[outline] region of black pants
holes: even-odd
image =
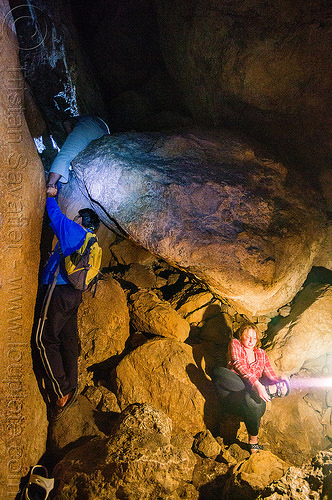
[[[43,316],[43,307],[41,304],[45,305],[45,296],[47,297],[48,286],[41,286],[38,296],[37,315],[35,322],[32,343],[34,350],[34,355],[35,367],[38,366],[38,376],[43,378],[45,389],[50,401],[53,402],[69,393],[77,386],[78,376],[78,361],[79,349],[77,329],[77,316],[78,308],[82,300],[82,292],[69,285],[56,285],[53,292],[49,305],[47,313],[47,318],[44,324],[37,319]]]
[[[224,367],[216,367],[214,370],[213,381],[220,397],[224,412],[236,415],[242,418],[245,424],[247,430],[250,435],[255,436],[258,434],[261,419],[266,409],[266,403],[253,391],[245,384],[238,374]]]

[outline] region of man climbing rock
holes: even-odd
[[[32,342],[35,370],[40,387],[48,404],[50,420],[57,420],[63,415],[64,411],[72,405],[76,399],[77,389],[78,367],[77,311],[82,299],[82,291],[72,286],[65,271],[63,263],[65,258],[81,248],[86,239],[87,232],[94,232],[99,226],[99,216],[90,208],[81,209],[72,221],[62,213],[55,199],[58,192],[57,182],[67,183],[69,175],[71,161],[92,141],[110,132],[103,119],[90,115],[72,118],[67,124],[68,136],[52,165],[47,182],[47,197],[46,206],[52,229],[58,239],[58,243],[51,255],[44,269],[37,301],[36,318]]]
[[[57,420],[63,415],[64,411],[74,403],[77,394],[78,372],[78,359],[77,316],[78,308],[82,300],[82,291],[74,287],[70,282],[62,264],[64,258],[81,248],[86,238],[87,231],[94,232],[98,227],[100,222],[97,214],[90,208],[81,209],[72,221],[62,213],[55,199],[57,192],[57,187],[48,187],[46,206],[53,230],[58,240],[57,244],[48,261],[43,273],[39,296],[39,300],[42,305],[38,323],[34,331],[34,339],[35,353],[37,357],[37,377],[40,384],[44,388],[49,405],[49,420]]]

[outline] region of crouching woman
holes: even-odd
[[[256,325],[248,322],[240,326],[238,333],[238,339],[231,339],[228,348],[228,361],[227,368],[218,366],[214,368],[213,380],[221,400],[224,411],[241,417],[245,424],[248,434],[248,443],[250,452],[253,453],[264,448],[258,442],[258,433],[261,419],[266,409],[266,403],[275,397],[286,396],[289,392],[289,382],[287,377],[277,378],[265,351],[259,347],[260,343]]]

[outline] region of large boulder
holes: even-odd
[[[180,316],[180,314],[166,301],[159,299],[157,295],[153,292],[148,290],[141,290],[130,296],[130,309],[133,326],[139,331],[151,333],[155,335],[159,335],[163,337],[169,337],[183,342],[188,338],[190,330],[190,326],[188,322]]]
[[[114,375],[115,392],[121,409],[132,403],[149,403],[163,411],[172,419],[174,430],[178,431],[182,429],[189,432],[193,435],[198,432],[214,425],[216,416],[214,412],[217,405],[212,385],[195,363],[191,347],[187,345],[172,339],[159,339],[150,341],[139,347],[125,357],[116,368]]]
[[[126,298],[123,290],[116,280],[109,276],[104,279],[99,280],[95,295],[93,293],[94,288],[90,291],[83,293],[83,300],[78,313],[78,326],[81,348],[81,355],[84,359],[86,367],[103,362],[112,357],[120,355],[125,348],[125,344],[129,337],[129,313]]]
[[[324,214],[320,209],[321,196],[294,171],[268,157],[263,151],[233,134],[223,131],[212,133],[192,131],[169,135],[156,133],[131,133],[104,137],[91,143],[73,162],[74,173],[81,190],[88,195],[105,223],[120,225],[133,239],[153,253],[160,256],[173,265],[183,268],[208,284],[215,293],[233,302],[240,311],[253,314],[261,314],[277,309],[292,299],[306,278],[326,231]]]
[[[67,499],[78,500],[85,498],[92,500],[126,498],[134,498],[138,500],[154,500],[158,498],[162,500],[186,498],[194,500],[198,500],[198,493],[190,483],[196,461],[193,452],[189,449],[180,449],[171,444],[172,422],[164,413],[147,404],[135,404],[128,407],[121,415],[110,437],[103,439],[97,438],[82,446],[68,453],[64,459],[57,464],[54,473],[58,486],[54,499],[59,500]]]
[[[331,334],[332,324],[332,286],[328,284],[324,284],[312,283],[304,288],[297,296],[290,314],[286,317],[275,323],[269,330],[270,335],[273,336],[267,348],[267,352],[271,361],[279,371],[289,375],[298,373],[306,361],[314,359],[332,350],[332,338]]]
[[[249,459],[239,463],[234,468],[231,476],[227,482],[222,497],[225,500],[252,500],[256,498],[271,482],[279,480],[285,473],[290,465],[288,464],[270,452],[266,451],[262,451],[257,453],[252,454]]]
[[[260,441],[267,444],[270,450],[284,460],[295,465],[301,465],[305,462],[310,459],[320,450],[325,449],[329,446],[330,442],[326,435],[322,420],[324,401],[319,404],[318,400],[314,401],[314,398],[308,398],[308,389],[306,388],[301,391],[293,391],[288,397],[279,399],[273,400],[263,417],[260,432]]]
[[[0,60],[1,69],[0,76],[1,97],[0,102],[0,134],[1,138],[0,155],[1,170],[0,187],[0,228],[1,232],[0,255],[0,294],[1,312],[0,341],[1,345],[0,366],[1,433],[0,442],[0,498],[14,498],[18,490],[20,478],[26,474],[30,466],[36,464],[45,449],[47,430],[46,408],[38,388],[33,370],[30,344],[38,277],[40,235],[45,202],[44,197],[45,184],[42,166],[27,126],[24,115],[24,82],[21,72],[17,51],[18,47],[9,5],[6,0],[0,4],[1,41]]]
[[[314,499],[314,498],[327,500],[331,498],[332,488],[331,476],[332,464],[332,451],[330,449],[318,453],[310,462],[304,465],[301,469],[296,467],[290,467],[281,479],[274,481],[271,485],[267,486],[258,499],[273,500],[279,499],[300,500]]]

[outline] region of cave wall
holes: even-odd
[[[155,2],[158,13],[161,46],[167,69],[180,86],[187,106],[196,119],[214,125],[223,124],[243,130],[247,134],[263,140],[278,152],[279,157],[298,164],[308,173],[330,168],[331,152],[331,86],[332,64],[330,54],[332,32],[331,7],[328,2],[317,0],[302,2],[271,0],[264,2],[253,0],[230,2],[226,0],[190,0],[186,2],[162,1]]]
[[[36,140],[41,134],[44,148],[41,154],[46,171],[57,149],[50,150],[50,134],[60,147],[64,139],[62,121],[69,116],[93,111],[108,120],[112,131],[172,129],[199,123],[212,128],[224,126],[241,130],[244,134],[264,141],[276,157],[294,165],[313,180],[324,179],[324,185],[320,187],[329,202],[331,179],[329,163],[331,155],[331,99],[331,62],[328,50],[331,39],[331,20],[327,2],[296,3],[271,1],[263,3],[255,0],[242,2],[190,0],[184,2],[120,1],[76,2],[35,0],[40,21],[45,21],[45,41],[32,49],[24,27],[19,26],[20,11],[14,11],[17,31],[21,30],[21,65],[30,98],[24,105],[30,113],[29,131]],[[1,225],[4,249],[24,242],[24,254],[19,253],[20,246],[12,247],[10,260],[4,251],[0,290],[2,303],[7,305],[2,327],[2,380],[6,409],[2,419],[4,432],[21,432],[20,437],[14,436],[10,447],[7,437],[1,444],[5,465],[1,479],[4,498],[11,486],[13,492],[27,467],[38,460],[44,445],[46,417],[35,384],[30,362],[29,341],[38,270],[38,247],[43,206],[43,172],[24,120],[21,106],[13,114],[9,107],[16,101],[9,101],[5,90],[1,105],[4,128],[1,132],[1,150],[3,169],[1,183],[2,198]],[[15,43],[6,44],[2,32],[1,53],[3,68],[18,69]],[[24,311],[15,331],[22,350],[12,350],[7,326],[14,311]],[[20,376],[22,403],[8,397],[8,370]],[[17,413],[20,424],[14,426],[8,416],[11,409]],[[8,141],[8,127],[19,123],[11,134],[17,141]],[[9,217],[9,207],[25,216]],[[3,4],[2,15],[7,15],[10,6]],[[19,75],[17,93],[24,87]],[[2,71],[2,79],[6,90],[6,71]],[[15,189],[8,189],[8,181],[14,181]],[[37,435],[33,432],[37,422],[41,429]],[[321,260],[327,268],[332,259]],[[21,2],[11,1],[12,10]],[[81,19],[75,17],[81,7]]]
[[[25,85],[18,59],[18,48],[15,31],[7,1],[0,5],[0,20],[2,28],[0,41],[1,89],[0,114],[1,118],[0,135],[0,159],[1,165],[0,188],[0,218],[1,240],[0,263],[0,301],[2,310],[0,329],[1,344],[0,363],[1,435],[0,445],[1,455],[0,476],[0,497],[4,499],[15,498],[20,480],[27,472],[31,464],[36,463],[44,451],[46,443],[46,414],[32,368],[30,341],[36,295],[39,260],[39,247],[42,217],[44,208],[44,176],[42,165],[29,132],[24,115],[24,93]]]

